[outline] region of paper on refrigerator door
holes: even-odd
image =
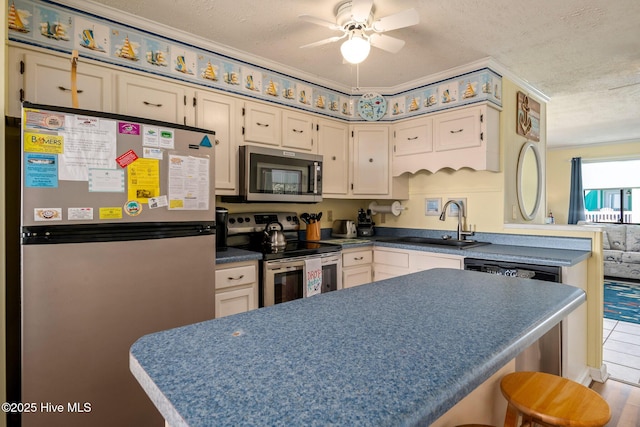
[[[321,293],[322,283],[322,263],[320,258],[312,258],[305,261],[305,297],[316,295]]]

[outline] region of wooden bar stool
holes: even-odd
[[[544,426],[571,427],[602,427],[609,421],[611,414],[609,406],[605,400],[594,391],[582,385],[568,379],[549,374],[537,372],[515,372],[505,376],[501,381],[501,390],[508,403],[504,427],[516,427],[519,416],[522,415],[522,425],[530,425],[534,423]]]

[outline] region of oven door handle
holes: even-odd
[[[302,268],[302,266],[284,266],[286,267],[268,268],[269,271],[273,271],[275,272],[279,271],[283,271],[301,270]]]

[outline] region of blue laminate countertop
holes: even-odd
[[[230,247],[225,250],[216,250],[216,265],[237,262],[257,260],[262,260],[262,254],[258,252],[251,251]]]
[[[429,425],[584,301],[584,291],[567,285],[450,269],[434,269],[381,281],[144,336],[130,348],[130,369],[171,427],[193,426],[280,425],[284,426],[369,425],[380,426]]]

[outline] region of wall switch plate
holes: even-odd
[[[328,210],[327,213],[327,220],[331,222],[332,220],[333,222],[333,214],[332,210]]]

